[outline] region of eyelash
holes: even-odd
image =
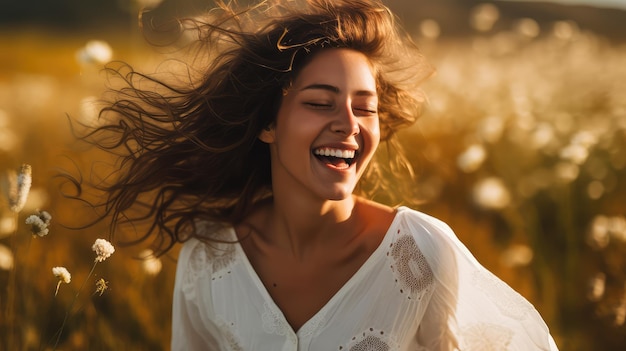
[[[322,109],[331,108],[333,104],[329,104],[315,103],[309,102],[305,104],[313,108],[318,109]],[[358,108],[354,108],[354,110],[360,111],[372,114],[376,114],[378,112],[377,109]]]

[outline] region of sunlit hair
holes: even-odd
[[[282,92],[317,52],[330,48],[349,48],[365,54],[373,66],[378,89],[381,139],[387,142],[385,161],[371,164],[358,190],[361,195],[391,200],[388,177],[402,169],[410,173],[403,156],[395,151],[394,134],[399,128],[413,124],[420,112],[421,102],[414,87],[432,72],[407,35],[400,31],[391,12],[378,1],[352,0],[311,0],[306,1],[267,1],[252,7],[240,8],[222,3],[204,18],[185,19],[179,22],[183,38],[194,37],[194,42],[189,48],[193,58],[186,66],[187,82],[165,80],[138,73],[126,65],[108,67],[109,73],[123,80],[125,86],[114,90],[115,96],[100,114],[100,119],[107,122],[85,134],[82,139],[119,157],[115,172],[103,177],[97,188],[105,192],[106,198],[95,207],[102,208],[100,219],[111,218],[112,230],[126,224],[145,224],[135,241],[144,241],[157,232],[156,248],[166,252],[174,243],[188,240],[198,219],[233,225],[243,221],[257,202],[272,195],[269,146],[257,139],[261,130],[274,122],[282,97]]]

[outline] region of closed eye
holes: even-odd
[[[358,111],[362,113],[371,114],[377,114],[377,109],[361,108],[354,108],[355,111]]]
[[[304,104],[312,108],[317,109],[327,109],[332,108],[332,105],[330,104],[321,103],[309,102],[304,103]]]

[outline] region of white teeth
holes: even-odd
[[[325,148],[321,148],[319,149],[315,149],[314,152],[315,155],[326,156],[338,157],[346,159],[351,159],[355,157],[355,150],[345,150],[337,149]]]

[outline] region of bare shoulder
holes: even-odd
[[[382,235],[384,235],[396,216],[396,209],[383,204],[366,199],[358,197],[356,199],[356,205],[358,214],[367,225],[370,232],[376,232]]]
[[[364,214],[369,214],[382,216],[386,215],[390,215],[393,217],[397,211],[391,207],[368,199],[360,197],[355,197],[355,202],[361,212],[362,210]]]

